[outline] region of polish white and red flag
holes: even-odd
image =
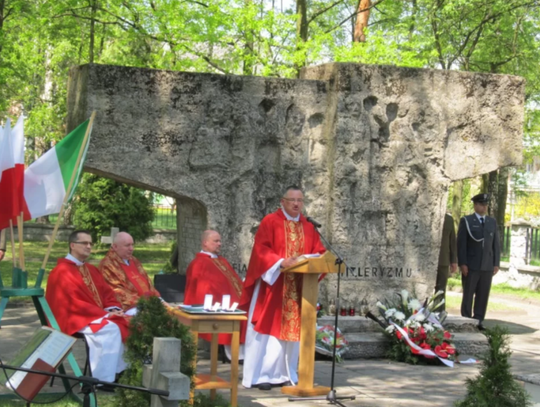
[[[9,221],[12,220],[14,225],[17,225],[16,218],[23,212],[27,211],[24,198],[24,130],[23,117],[21,114],[13,130],[9,118],[4,128],[0,128],[0,230],[9,226]]]

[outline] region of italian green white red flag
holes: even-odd
[[[67,193],[74,171],[75,175],[66,203],[72,196],[78,183],[82,170],[90,138],[85,141],[86,131],[90,135],[91,129],[88,119],[69,134],[28,167],[24,174],[24,194],[25,206],[24,221],[47,215],[59,213]],[[78,156],[82,154],[79,164],[77,166]]]

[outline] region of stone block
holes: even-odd
[[[157,381],[155,383],[156,388],[164,390],[169,391],[169,396],[165,399],[174,401],[183,400],[188,400],[190,395],[190,382],[189,377],[179,372],[163,372],[157,377]]]
[[[385,357],[389,349],[389,338],[383,333],[369,332],[367,333],[353,333],[345,334],[345,338],[349,341],[349,348],[344,356],[347,359],[381,358]]]
[[[178,219],[180,241],[187,242],[178,257],[184,269],[197,251],[181,229],[187,220],[196,220],[195,230],[213,227],[220,231],[225,245],[222,254],[235,264],[248,264],[254,234],[263,216],[277,209],[284,186],[299,183],[306,191],[306,212],[323,223],[323,230],[347,262],[341,298],[355,305],[364,297],[372,304],[403,288],[415,289],[420,298],[432,291],[435,281],[442,225],[449,183],[521,162],[524,94],[524,80],[513,76],[368,65],[335,63],[303,69],[301,80],[192,73],[89,64],[71,69],[68,93],[68,131],[98,111],[84,169],[88,171],[177,198],[179,204]],[[322,302],[328,303],[336,291],[336,275],[326,277],[320,290]]]
[[[381,328],[378,324],[373,321],[362,316],[346,316],[344,317],[340,316],[338,320],[338,326],[342,333],[367,332],[381,332]],[[332,316],[324,316],[317,319],[317,323],[319,326],[326,325],[334,326],[335,318]]]
[[[462,332],[460,333],[453,333],[453,340],[456,348],[460,354],[465,355],[471,355],[480,356],[489,349],[489,344],[486,336],[480,333],[466,333]]]

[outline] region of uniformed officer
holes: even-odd
[[[498,229],[495,219],[486,215],[489,194],[478,194],[472,198],[475,213],[464,217],[460,221],[457,240],[458,250],[458,262],[462,275],[463,296],[461,307],[461,315],[465,317],[472,317],[479,320],[479,329],[484,329],[482,323],[485,317],[492,280],[493,276],[499,271],[500,257],[500,246]],[[473,297],[474,299],[474,310],[473,307]]]
[[[446,300],[446,290],[449,273],[449,268],[452,274],[457,271],[457,255],[456,236],[453,217],[449,214],[445,214],[441,243],[436,282],[435,292],[442,291],[444,292],[443,298]],[[439,311],[445,310],[445,304],[443,304]]]

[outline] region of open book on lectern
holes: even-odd
[[[31,369],[39,359],[54,368],[58,366],[69,352],[75,343],[77,339],[54,329],[43,326],[37,330],[30,339],[17,353],[9,364],[13,366]],[[0,372],[0,377],[8,388],[17,389],[24,379],[29,373],[20,371],[6,370],[7,376],[2,372]]]

